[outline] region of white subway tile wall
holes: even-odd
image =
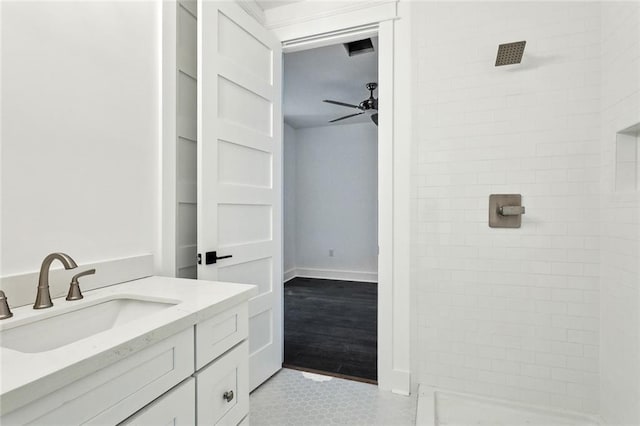
[[[416,123],[413,187],[414,207],[412,276],[416,310],[418,349],[414,366],[419,383],[553,407],[598,413],[600,228],[601,100],[601,4],[595,3],[493,3],[464,3],[426,2],[414,4],[414,52],[417,56]],[[489,194],[522,194],[526,210],[521,229],[491,229],[487,223]],[[499,43],[527,40],[521,65],[493,67]]]
[[[616,133],[640,122],[640,2],[630,2],[602,3],[602,127],[601,147],[602,157],[602,183],[601,296],[601,415],[611,424],[640,424],[640,219],[640,196],[638,191],[617,192],[615,186],[616,150]]]

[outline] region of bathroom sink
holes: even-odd
[[[175,301],[154,301],[125,297],[108,300],[89,305],[80,306],[75,310],[63,312],[53,316],[48,315],[34,317],[33,321],[15,327],[0,331],[0,345],[5,348],[26,353],[34,353],[43,352],[58,348],[107,330],[126,324],[132,321],[161,311],[177,304]]]

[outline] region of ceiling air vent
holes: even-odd
[[[349,56],[353,56],[374,51],[374,47],[370,38],[360,40],[348,43],[344,43],[345,48]]]

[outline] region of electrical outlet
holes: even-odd
[[[334,249],[329,249],[329,257],[334,257]]]

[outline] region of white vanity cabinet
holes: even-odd
[[[192,377],[144,408],[122,424],[139,426],[150,425],[224,425],[235,426],[241,423],[248,413],[249,408],[248,347],[248,303],[242,303],[195,325],[195,335],[194,370]]]
[[[196,424],[195,387],[195,378],[190,378],[165,394],[157,400],[145,407],[133,416],[122,423],[122,425],[141,426],[152,425],[165,426],[163,425],[184,426],[190,426]]]
[[[248,351],[248,342],[245,341],[214,362],[196,373],[197,399],[197,419],[199,425],[213,425],[217,424],[232,425],[238,425],[248,412],[249,404]]]
[[[249,387],[248,366],[249,352],[247,339],[248,335],[248,305],[244,303],[196,325],[196,366],[197,372],[195,373],[197,393],[197,423],[201,425],[238,425],[247,414],[249,407]]]
[[[87,375],[62,388],[54,389],[47,395],[3,416],[0,420],[1,425],[21,425],[25,424],[60,425],[92,424],[96,425],[117,424],[191,375],[194,371],[193,328],[192,327],[124,358],[119,361]]]
[[[45,396],[3,415],[0,421],[2,425],[42,424],[137,425],[237,425],[247,418],[249,406],[248,353],[248,319],[247,302],[245,301],[209,317],[200,312],[194,325],[139,350],[131,350],[127,346],[112,348],[118,360],[58,389],[52,384],[52,391]],[[121,351],[132,353],[123,357]]]

